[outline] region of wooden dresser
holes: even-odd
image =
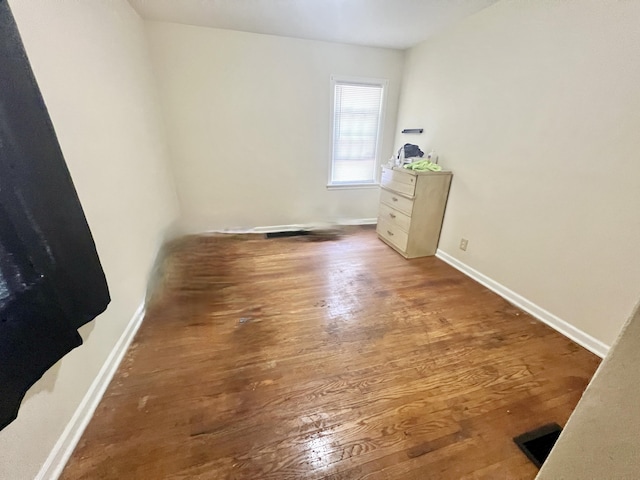
[[[381,193],[377,227],[378,237],[406,258],[411,258],[434,255],[437,247],[452,176],[451,172],[446,171],[436,172],[416,172],[395,166],[393,169],[383,168],[381,183]]]

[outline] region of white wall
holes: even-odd
[[[410,50],[407,55],[398,124],[425,128],[424,142],[440,153],[441,163],[455,173],[439,248],[608,345],[612,342],[636,302],[640,291],[640,263],[636,249],[640,242],[640,153],[640,55],[640,2],[537,2],[503,1],[463,21],[441,35]],[[466,253],[457,247],[462,237],[470,240]],[[404,136],[397,135],[396,144],[404,142]]]
[[[266,226],[343,219],[373,218],[377,216],[378,189],[330,191],[326,189],[330,151],[330,74],[390,79],[384,140],[381,154],[384,162],[391,155],[403,58],[402,51],[345,45],[167,23],[146,22],[147,31],[163,104],[186,229],[196,231],[224,228]]]
[[[637,413],[640,371],[637,367],[640,363],[640,309],[637,309],[592,379],[549,456],[536,479],[541,480],[572,479],[640,479],[640,458],[637,453],[640,445],[640,417]]]
[[[106,312],[80,331],[86,343],[57,363],[29,392],[16,420],[0,433],[0,478],[17,480],[34,478],[111,350],[143,298],[148,272],[165,230],[178,214],[177,201],[171,179],[162,123],[154,92],[154,82],[141,20],[125,0],[96,0],[79,2],[75,0],[11,0],[10,4],[94,237],[110,288],[112,301]]]

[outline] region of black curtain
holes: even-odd
[[[85,218],[42,97],[33,74],[7,1],[0,0],[0,430],[16,418],[19,406],[27,390],[54,364],[67,353],[83,343],[77,329],[105,310],[110,300],[105,277]]]

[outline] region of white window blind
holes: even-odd
[[[330,185],[350,184],[375,183],[375,176],[383,105],[384,83],[378,83],[368,84],[334,80],[333,131],[333,140]]]

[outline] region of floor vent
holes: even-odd
[[[288,237],[301,236],[308,235],[310,231],[306,230],[297,230],[293,231],[283,231],[266,233],[264,238],[275,238]]]
[[[516,444],[529,459],[539,468],[540,468],[550,453],[562,430],[562,429],[557,423],[551,423],[518,436],[513,439]]]

